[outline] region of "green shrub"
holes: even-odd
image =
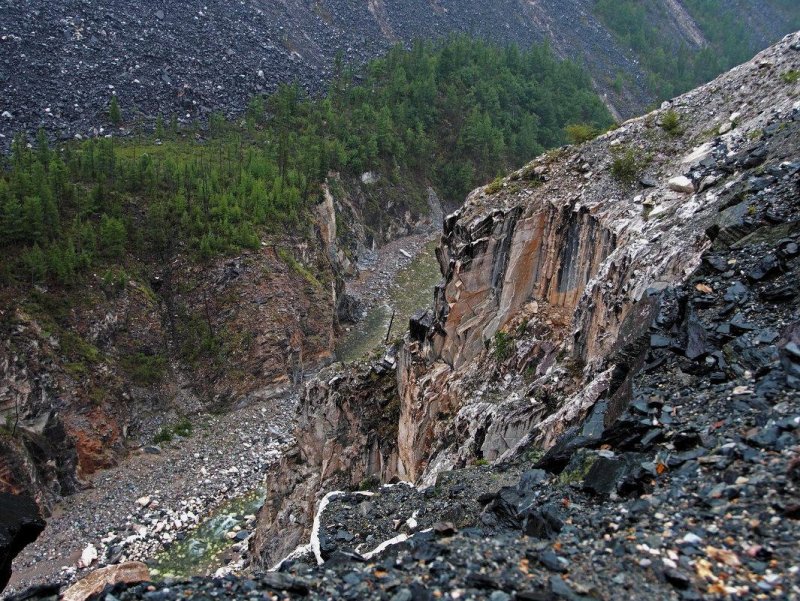
[[[514,350],[514,342],[508,333],[500,331],[497,331],[494,337],[494,353],[495,357],[499,362],[503,362],[511,356]]]
[[[497,176],[491,183],[486,186],[486,194],[494,194],[498,192],[502,189],[503,185],[503,176]]]
[[[369,491],[377,489],[380,484],[380,480],[377,475],[372,475],[365,478],[359,483],[358,490],[361,491]]]
[[[173,427],[173,431],[175,435],[180,436],[185,438],[191,436],[193,432],[193,425],[186,417],[180,421]]]
[[[127,237],[125,225],[122,221],[104,214],[101,219],[99,230],[99,243],[104,253],[108,258],[117,259],[121,259],[125,251]]]
[[[678,136],[683,133],[683,129],[681,126],[681,117],[679,113],[671,109],[663,114],[661,121],[661,128],[667,133],[672,136]]]
[[[118,268],[112,267],[104,271],[101,276],[101,287],[107,292],[112,292],[124,289],[129,276],[123,268]]]
[[[157,354],[151,355],[139,352],[122,358],[121,362],[122,366],[136,384],[143,386],[150,386],[156,384],[162,379],[166,369],[167,361],[165,357]]]
[[[569,124],[564,130],[571,144],[581,144],[596,138],[601,133],[599,129],[591,124],[583,123]]]
[[[186,438],[192,435],[193,431],[193,426],[188,418],[184,418],[173,426],[164,425],[161,429],[155,436],[153,440],[156,444],[172,441],[175,436]]]
[[[180,342],[179,351],[182,359],[188,363],[194,364],[203,359],[210,359],[214,361],[223,360],[225,353],[223,339],[213,331],[210,323],[201,316],[190,314],[185,307],[180,307],[178,313],[178,337]]]
[[[785,72],[781,75],[781,79],[788,84],[792,84],[797,83],[800,79],[800,71],[794,69],[789,71]]]
[[[623,149],[613,149],[614,159],[612,160],[611,171],[612,176],[619,181],[628,184],[632,184],[637,178],[643,167],[642,163],[637,157],[636,151],[631,148],[625,148]]]
[[[166,442],[170,442],[173,438],[173,434],[171,430],[168,426],[164,426],[155,436],[153,440],[154,443],[158,444]]]

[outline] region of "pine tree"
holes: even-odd
[[[46,171],[49,167],[52,154],[50,150],[46,134],[43,129],[39,128],[37,135],[37,145],[36,152],[38,161]]]
[[[163,119],[161,115],[159,115],[156,120],[155,131],[155,137],[160,140],[164,139],[165,135],[164,124]]]
[[[126,241],[126,229],[124,223],[120,220],[104,214],[101,219],[99,231],[99,242],[104,254],[108,257],[114,259],[121,259],[124,254]]]
[[[43,282],[47,275],[47,256],[38,244],[33,244],[35,245],[23,255],[23,264],[32,283]]]
[[[109,117],[112,123],[116,126],[120,125],[122,121],[122,116],[118,101],[116,95],[113,95],[110,102],[109,113]]]

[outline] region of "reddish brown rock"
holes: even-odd
[[[149,581],[150,577],[148,568],[144,563],[132,561],[105,567],[94,571],[68,588],[61,597],[62,601],[85,601],[91,597],[100,593],[106,586],[123,583],[130,584]]]

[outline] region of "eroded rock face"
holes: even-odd
[[[322,490],[354,489],[372,482],[392,480],[398,473],[398,460],[396,446],[400,402],[397,392],[393,357],[391,355],[377,363],[353,367],[345,372],[333,367],[322,370],[315,379],[308,383],[299,405],[295,433],[297,440],[296,448],[284,456],[274,476],[268,479],[265,505],[259,513],[256,534],[251,545],[255,556],[264,567],[271,567],[297,547],[308,542],[315,511]]]
[[[714,245],[732,245],[763,225],[782,222],[786,200],[770,198],[777,182],[788,182],[800,169],[800,104],[794,99],[795,87],[780,74],[800,69],[800,34],[794,34],[748,63],[646,115],[581,146],[555,150],[508,177],[498,186],[473,191],[462,209],[445,218],[443,241],[437,252],[444,277],[430,314],[420,313],[398,357],[397,382],[400,402],[395,439],[397,464],[393,472],[372,471],[427,485],[435,483],[437,473],[481,460],[499,461],[527,448],[536,452],[552,448],[563,434],[592,436],[612,424],[630,402],[632,377],[639,372],[652,343],[649,325],[662,318],[661,291],[684,282]],[[343,400],[327,394],[312,421],[306,413],[298,427],[299,452],[314,456],[322,439],[302,433],[304,426],[348,433],[368,425],[354,403],[346,416],[334,408]],[[370,444],[341,454],[351,463],[332,463],[365,474]],[[310,489],[328,490],[345,481],[319,478],[304,487],[301,505],[310,516]],[[687,352],[698,357],[704,352],[703,332],[688,326]],[[680,132],[661,127],[666,111],[677,113]],[[765,258],[750,278],[764,278],[777,263]],[[321,474],[326,460],[318,456],[310,473]],[[291,490],[280,506],[292,507]],[[261,514],[270,523],[275,512],[269,509]],[[732,328],[747,328],[747,323],[732,321]],[[347,444],[358,444],[358,437],[346,436]],[[264,536],[278,536],[275,528]]]
[[[0,492],[0,592],[4,589],[10,578],[12,561],[23,548],[35,540],[44,528],[45,524],[33,499],[25,495],[18,495]]]
[[[75,491],[86,476],[115,464],[130,448],[149,443],[160,429],[182,418],[282,394],[309,369],[330,360],[336,324],[337,280],[332,264],[323,249],[303,241],[286,238],[269,241],[259,249],[199,266],[183,255],[158,267],[142,266],[144,277],[105,281],[101,274],[90,278],[82,291],[52,289],[6,290],[8,294],[18,293],[19,301],[8,301],[0,319],[0,419],[11,435],[0,439],[0,492],[30,492],[45,509],[57,498]]]
[[[755,59],[712,82],[581,147],[568,147],[544,156],[504,180],[498,191],[475,190],[461,210],[447,217],[439,257],[446,283],[436,292],[435,321],[422,348],[412,349],[402,364],[422,367],[401,370],[405,420],[401,422],[400,456],[406,458],[405,472],[430,483],[436,472],[476,459],[494,459],[526,443],[548,448],[569,425],[583,419],[598,400],[607,399],[615,412],[624,406],[626,376],[641,362],[641,339],[655,313],[647,293],[680,282],[698,266],[703,252],[719,237],[743,235],[757,189],[766,185],[754,180],[754,167],[797,160],[786,141],[766,140],[765,131],[796,135],[798,106],[780,73],[796,69],[800,61],[795,34]],[[659,125],[666,110],[678,113],[682,132],[670,134]],[[676,179],[687,184],[676,189]]]
[[[151,580],[146,563],[131,561],[98,569],[68,588],[61,597],[62,601],[84,601],[102,592],[107,586],[121,584],[131,584]]]
[[[442,332],[435,343],[439,357],[457,369],[468,363],[485,349],[485,341],[490,339],[509,322],[525,304],[535,300],[555,314],[571,315],[587,283],[599,270],[603,262],[615,248],[616,236],[601,215],[593,214],[575,198],[561,205],[544,192],[541,201],[529,202],[524,196],[521,203],[503,210],[493,211],[485,217],[470,218],[469,212],[452,214],[447,221],[440,255],[445,266],[446,285],[437,299],[436,309]]]

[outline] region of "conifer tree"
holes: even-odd
[[[113,95],[110,102],[109,111],[109,117],[112,123],[116,126],[120,125],[122,121],[122,116],[118,101],[116,95]]]

